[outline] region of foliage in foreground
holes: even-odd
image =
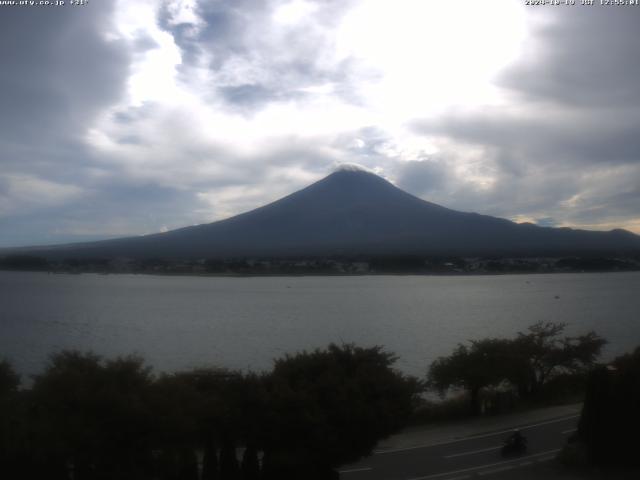
[[[640,430],[640,346],[634,352],[616,358],[612,364],[595,369],[589,376],[585,400],[577,434],[577,440],[581,441],[585,450],[586,458],[589,463],[600,466],[617,466],[640,467],[640,458],[638,454],[638,442],[637,437]]]
[[[586,374],[594,365],[606,341],[592,331],[577,337],[561,337],[566,325],[562,323],[540,322],[529,327],[526,333],[519,332],[515,339],[490,338],[471,341],[469,345],[459,344],[450,356],[439,358],[431,364],[428,374],[428,385],[442,393],[451,387],[461,388],[469,392],[471,414],[481,413],[480,395],[483,388],[505,386],[515,390],[521,398],[528,399],[535,398],[553,380],[562,375],[571,374]]]
[[[380,349],[330,345],[327,349],[301,353],[278,360],[270,373],[261,375],[241,373],[218,369],[205,369],[155,376],[139,357],[105,360],[93,354],[67,351],[53,355],[45,371],[35,377],[31,389],[19,391],[17,377],[7,362],[0,362],[0,475],[7,478],[157,480],[244,479],[335,478],[334,468],[369,453],[379,439],[401,428],[412,412],[420,390],[420,383],[393,370],[394,356]]]

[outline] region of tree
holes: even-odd
[[[637,433],[640,427],[640,346],[634,352],[618,357],[609,366],[601,366],[590,372],[585,399],[578,428],[578,437],[586,448],[587,459],[593,464],[615,466],[640,467],[640,459],[637,452]]]
[[[431,364],[428,374],[428,385],[442,393],[453,386],[468,390],[470,397],[470,413],[480,414],[480,394],[483,388],[494,386],[507,382],[514,386],[522,398],[535,396],[553,377],[564,373],[575,374],[587,372],[594,364],[606,342],[593,331],[574,337],[560,337],[566,327],[564,323],[538,322],[528,328],[528,333],[519,332],[515,339],[488,339],[471,341],[469,346],[459,344],[451,355],[439,358]]]
[[[468,391],[470,395],[470,414],[475,415],[481,413],[480,402],[480,393],[483,388],[501,383],[506,376],[507,361],[510,350],[509,340],[499,339],[485,339],[470,342],[470,346],[459,344],[451,355],[447,357],[440,357],[431,364],[428,374],[428,385],[436,389],[442,394],[451,387],[459,387]]]
[[[262,378],[252,374],[243,374],[219,368],[202,368],[189,371],[163,375],[155,382],[152,409],[157,420],[157,446],[163,453],[164,462],[176,464],[176,469],[190,468],[185,451],[201,450],[204,454],[202,466],[202,477],[209,480],[235,478],[239,476],[239,466],[235,453],[237,445],[255,445],[263,429],[261,419],[264,414],[266,402]]]
[[[10,363],[6,360],[0,360],[0,398],[3,398],[12,394],[16,392],[18,387],[20,383],[20,377],[14,370]]]
[[[17,450],[23,436],[23,430],[18,413],[20,405],[18,387],[20,383],[20,377],[14,370],[11,364],[5,360],[0,360],[0,477],[7,478],[17,477],[21,471],[21,466],[17,460]]]
[[[243,454],[241,466],[242,478],[244,480],[259,480],[260,476],[260,468],[258,458],[258,453],[256,447],[253,445],[247,445],[247,446]]]
[[[332,344],[327,349],[304,352],[277,360],[272,373],[266,379],[269,398],[269,415],[265,430],[269,434],[263,439],[264,459],[264,478],[308,478],[309,472],[317,472],[317,478],[330,478],[332,469],[342,464],[353,461],[370,453],[377,441],[403,427],[415,405],[421,386],[416,379],[402,375],[391,368],[397,358],[380,347],[361,348],[350,345],[337,346]]]
[[[135,356],[107,361],[91,353],[65,351],[52,355],[44,372],[35,376],[31,390],[17,390],[19,378],[6,362],[0,362],[0,403],[5,406],[18,406],[19,410],[3,409],[0,424],[0,467],[2,475],[26,479],[127,480],[250,479],[337,478],[335,467],[368,454],[379,439],[401,428],[414,409],[422,385],[416,379],[402,375],[391,368],[396,358],[379,347],[331,346],[327,349],[285,357],[277,361],[272,372],[264,375],[246,374],[211,368],[156,376]],[[236,446],[245,448],[241,466],[236,457]],[[198,472],[198,454],[202,451],[202,471]],[[5,419],[21,428],[8,428]],[[262,469],[259,461],[262,452]]]
[[[528,333],[519,332],[517,338],[513,340],[510,361],[511,371],[508,379],[517,387],[519,394],[523,397],[535,396],[546,383],[555,375],[562,373],[579,373],[588,371],[594,365],[606,341],[592,331],[578,337],[560,337],[566,327],[565,323],[539,322],[528,328]]]
[[[102,478],[139,479],[150,478],[151,440],[150,436],[153,420],[147,408],[149,389],[152,380],[149,369],[136,357],[121,358],[104,363],[97,355],[72,351],[65,351],[52,356],[49,364],[44,373],[35,377],[31,395],[33,406],[31,420],[34,430],[35,443],[31,450],[41,458],[34,459],[34,464],[71,465],[76,479]]]

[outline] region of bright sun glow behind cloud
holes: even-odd
[[[346,14],[335,31],[327,31],[336,49],[332,56],[336,63],[345,59],[354,59],[361,76],[357,93],[367,114],[392,128],[412,117],[430,115],[456,105],[472,106],[500,102],[499,93],[491,82],[494,76],[516,57],[526,36],[524,11],[520,2],[501,0],[486,2],[471,0],[448,2],[432,0],[368,0],[359,3]],[[181,63],[179,50],[168,33],[159,29],[156,23],[157,3],[145,1],[130,5],[126,1],[121,3],[119,24],[123,34],[130,38],[143,32],[157,45],[136,59],[129,82],[130,102],[136,105],[148,101],[181,103],[185,101],[185,85],[179,85],[174,69]],[[343,129],[345,121],[361,122],[364,112],[357,113],[332,98],[334,85],[328,84],[305,87],[304,92],[316,97],[313,101],[298,108],[287,105],[277,111],[265,111],[267,131],[274,134],[306,123],[300,121],[301,117],[312,124],[313,133],[330,129],[338,122]],[[313,21],[316,5],[300,0],[283,4],[274,11],[272,18],[274,32]],[[196,27],[197,17],[190,22]]]
[[[495,0],[491,2],[480,2],[476,0],[449,2],[433,0],[402,0],[391,2],[384,0],[371,0],[362,3],[347,15],[338,32],[338,46],[344,55],[353,55],[381,74],[379,80],[368,85],[366,95],[369,100],[384,113],[398,119],[409,116],[422,115],[454,105],[463,104],[467,106],[496,101],[496,93],[490,82],[496,73],[516,57],[526,36],[524,11],[520,3],[509,0]]]
[[[116,20],[121,35],[130,42],[147,42],[149,45],[147,49],[137,54],[133,60],[131,72],[128,82],[128,102],[134,106],[138,106],[148,101],[165,102],[177,102],[184,96],[176,82],[176,68],[181,62],[180,52],[171,34],[160,29],[157,24],[158,3],[150,0],[144,0],[136,2],[120,2]]]

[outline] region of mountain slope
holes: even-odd
[[[459,212],[422,200],[399,189],[376,175],[361,171],[338,171],[304,189],[265,206],[225,220],[146,236],[38,249],[33,249],[30,253],[54,257],[204,258],[239,256],[309,256],[355,254],[371,255],[384,254],[457,255],[562,255],[566,254],[640,251],[640,237],[623,230],[599,232],[538,227],[530,224],[517,224],[506,220],[474,213]]]

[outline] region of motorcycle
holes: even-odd
[[[519,434],[517,435],[513,435],[505,440],[501,450],[502,457],[517,456],[522,455],[526,453],[527,449],[527,445],[526,438]]]

